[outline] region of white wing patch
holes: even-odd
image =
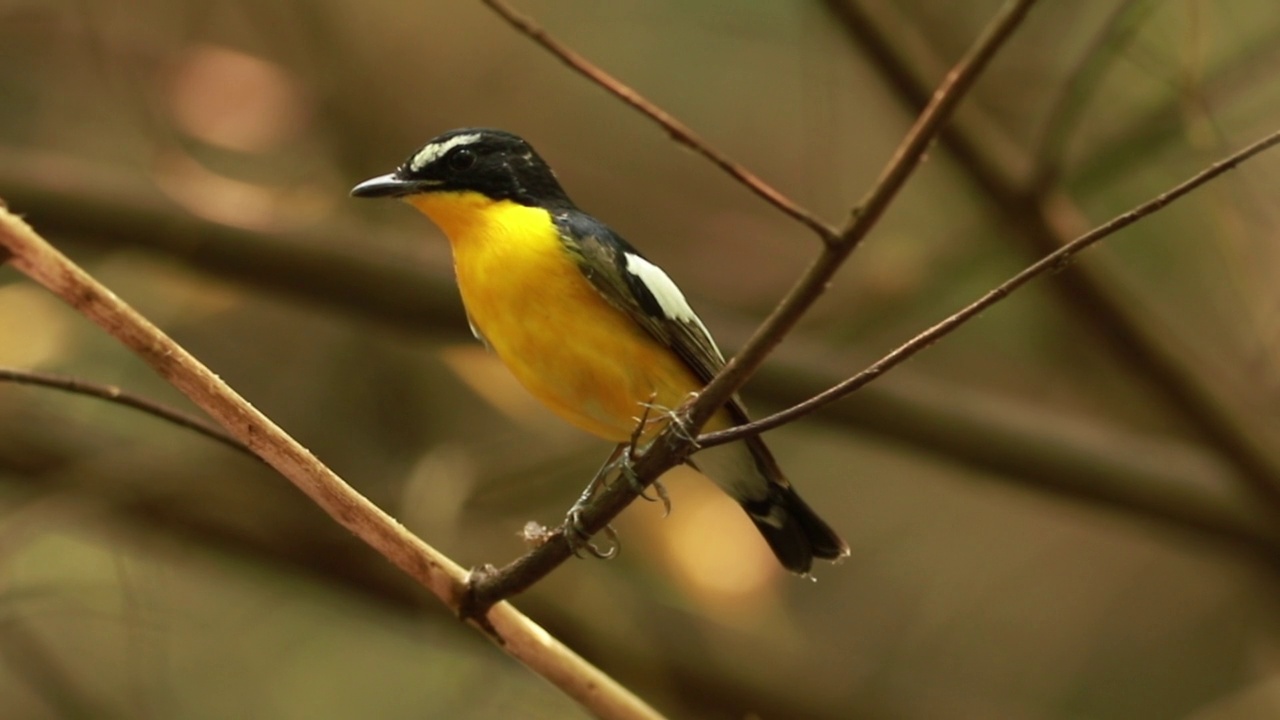
[[[625,253],[627,271],[641,280],[657,301],[667,317],[671,319],[687,321],[698,319],[679,289],[663,270],[638,255]]]
[[[452,137],[442,142],[428,144],[412,157],[409,168],[414,171],[419,171],[439,159],[453,148],[473,143],[480,139],[481,135],[477,133],[467,133]]]
[[[632,253],[625,253],[627,272],[640,279],[656,300],[668,319],[690,323],[699,328],[710,341],[711,336],[708,330],[689,305],[680,290],[663,270],[642,257]]]

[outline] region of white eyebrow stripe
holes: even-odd
[[[477,133],[467,133],[452,137],[442,142],[428,144],[412,157],[409,168],[414,171],[418,171],[434,162],[457,146],[474,143],[480,139],[481,135]]]
[[[715,348],[714,341],[706,327],[694,312],[678,287],[662,269],[642,257],[630,252],[626,253],[626,270],[640,280],[655,298],[667,318],[692,324],[699,328]]]

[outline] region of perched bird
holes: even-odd
[[[632,439],[647,408],[675,409],[703,387],[726,362],[710,335],[671,278],[602,222],[574,206],[551,169],[524,139],[501,130],[469,128],[450,131],[431,140],[392,173],[363,181],[350,192],[354,197],[395,197],[415,207],[439,227],[451,243],[457,281],[473,333],[501,359],[524,387],[563,419],[588,432],[624,446]],[[692,461],[743,507],[781,563],[794,573],[809,573],[814,558],[837,559],[850,553],[847,544],[801,499],[783,475],[759,436],[700,451]],[[734,398],[706,424],[709,431],[749,422],[743,406]],[[657,412],[639,437],[650,438],[669,420],[669,413]]]

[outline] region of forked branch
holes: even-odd
[[[931,142],[988,63],[1034,5],[1036,0],[1013,0],[1005,6],[936,90],[932,101],[917,120],[864,200],[858,205],[847,225],[834,239],[819,231],[825,242],[821,254],[743,348],[684,411],[685,422],[671,424],[636,461],[634,470],[642,486],[646,486],[697,449],[695,442],[684,435],[690,429],[700,428],[749,378],[823,292],[827,284],[882,215],[918,165]],[[573,554],[561,528],[548,536],[548,540],[505,567],[474,578],[468,605],[477,612],[493,603],[525,590],[565,561]],[[577,520],[587,532],[599,532],[637,496],[628,483],[613,483]],[[582,70],[594,67],[574,53],[575,67],[594,80],[603,72]],[[516,23],[517,27],[545,45],[543,34]],[[484,0],[501,13],[506,4],[495,0]]]
[[[1169,190],[1097,227],[1029,266],[970,304],[901,345],[862,371],[821,393],[792,407],[748,424],[704,435],[698,438],[699,447],[718,445],[778,427],[848,395],[955,330],[980,313],[1006,298],[1019,288],[1039,276],[1060,270],[1079,252],[1161,209],[1254,156],[1280,143],[1279,130],[1217,162]]]
[[[333,518],[456,611],[460,610],[469,573],[415,536],[339,478],[307,450],[245,400],[193,356],[49,244],[16,215],[0,207],[0,253],[11,253],[8,263],[56,295],[125,345],[235,437],[297,486]],[[506,602],[470,621],[498,646],[602,718],[660,719],[660,715],[637,697],[563,645]]]

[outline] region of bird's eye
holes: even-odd
[[[450,168],[456,171],[464,171],[471,168],[476,163],[476,157],[475,153],[469,150],[463,148],[456,150],[450,154],[447,161]]]

